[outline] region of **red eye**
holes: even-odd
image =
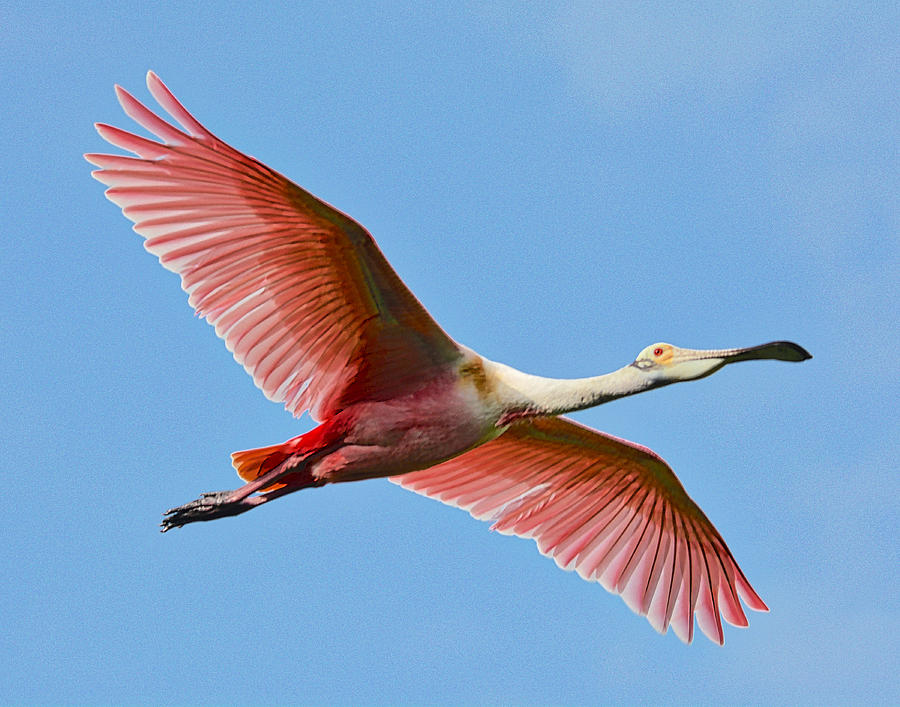
[[[659,347],[656,347],[653,352],[654,356],[661,356],[663,352],[663,349]]]

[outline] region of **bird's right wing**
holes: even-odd
[[[681,640],[692,641],[695,610],[701,630],[712,640],[723,644],[724,636],[720,614],[733,625],[747,626],[738,596],[753,610],[768,611],[745,577],[718,532],[686,492],[668,465],[651,450],[588,428],[565,418],[553,417],[521,421],[494,440],[434,467],[391,478],[391,482],[469,511],[475,518],[494,521],[493,530],[536,540],[540,552],[553,558],[561,568],[577,571],[583,578],[600,582],[610,592],[620,594],[632,610],[647,617],[656,630],[664,633],[670,623]]]
[[[320,200],[265,165],[225,144],[197,121],[151,71],[146,79],[151,93],[183,130],[157,116],[119,86],[116,92],[126,113],[159,139],[159,143],[108,125],[97,124],[101,136],[115,146],[133,152],[137,157],[102,154],[84,155],[100,169],[92,174],[107,186],[106,196],[120,207],[163,265],[179,274],[193,308],[210,322],[267,397],[281,402],[298,417],[307,409],[320,421],[356,400],[395,396],[461,355],[459,348],[441,329],[395,273],[367,231],[354,220]]]

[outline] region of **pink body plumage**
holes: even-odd
[[[621,597],[660,632],[672,625],[680,639],[691,641],[695,613],[703,633],[722,644],[722,617],[734,625],[747,626],[740,599],[756,611],[768,610],[744,576],[718,532],[687,494],[667,464],[651,450],[582,426],[559,415],[674,382],[705,377],[730,362],[752,359],[805,360],[810,354],[795,344],[780,341],[744,349],[701,351],[654,343],[623,369],[588,379],[562,380],[532,376],[484,358],[449,338],[401,281],[364,227],[260,162],[219,140],[191,116],[152,72],[147,81],[152,95],[183,129],[166,122],[118,86],[117,93],[125,112],[159,139],[154,141],[107,125],[96,126],[106,141],[136,156],[86,154],[99,169],[94,174],[164,266],[179,274],[191,305],[206,318],[264,393],[298,416],[307,410],[320,426],[281,444],[233,453],[233,464],[247,484],[233,491],[208,494],[166,513],[162,530],[244,512],[299,488],[383,476],[406,488],[467,510],[476,518],[491,519],[498,531],[535,539],[541,552]]]

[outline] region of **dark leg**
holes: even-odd
[[[161,526],[161,533],[193,522],[214,520],[219,518],[238,515],[276,498],[307,487],[321,485],[326,482],[314,479],[308,473],[298,472],[297,463],[293,465],[281,464],[253,481],[235,490],[205,493],[198,499],[166,511]],[[287,486],[269,492],[252,495],[258,491],[283,479],[288,482]]]
[[[205,493],[199,498],[193,501],[166,511],[161,526],[161,532],[165,533],[169,530],[194,522],[214,520],[220,518],[239,515],[276,498],[301,489],[306,486],[287,486],[267,493],[232,500],[235,491],[228,491]]]

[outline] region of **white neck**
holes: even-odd
[[[653,378],[642,373],[633,366],[627,366],[611,373],[594,377],[575,379],[557,379],[531,375],[502,364],[485,360],[485,367],[493,379],[495,391],[506,413],[515,416],[519,414],[556,415],[583,409],[602,404],[611,400],[638,393],[659,385]]]

